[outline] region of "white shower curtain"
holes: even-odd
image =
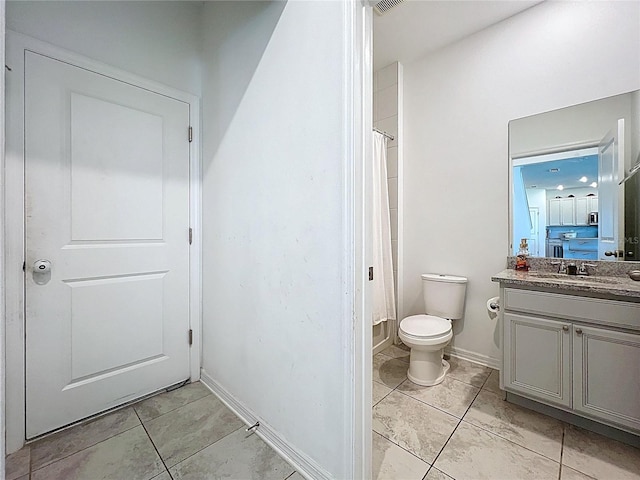
[[[390,221],[389,202],[387,180],[386,138],[378,132],[373,132],[373,187],[372,196],[373,206],[372,210],[373,218],[373,268],[374,266],[372,319],[374,326],[384,321],[395,319],[395,303]]]

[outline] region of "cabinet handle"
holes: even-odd
[[[575,330],[577,335],[581,335],[583,333],[582,329],[578,328]]]
[[[561,328],[565,331],[565,332],[569,330],[569,327],[565,325]]]

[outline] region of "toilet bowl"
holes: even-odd
[[[434,274],[422,274],[422,280],[426,314],[413,315],[405,318],[399,324],[399,336],[403,343],[411,349],[409,369],[407,376],[411,382],[424,386],[432,386],[440,383],[444,380],[450,364],[443,359],[444,348],[453,338],[452,319],[461,319],[464,309],[464,301],[467,279],[462,277]]]

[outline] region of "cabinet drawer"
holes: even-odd
[[[504,309],[510,311],[517,311],[581,322],[592,322],[603,325],[618,326],[640,330],[640,303],[635,303],[569,295],[508,288],[504,288]]]

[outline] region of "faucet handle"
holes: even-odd
[[[550,262],[551,265],[558,265],[558,273],[566,273],[567,269],[566,265],[563,259],[560,261]]]
[[[582,275],[589,275],[589,272],[588,267],[597,268],[597,264],[588,263],[584,262],[580,264],[579,268],[578,273]]]

